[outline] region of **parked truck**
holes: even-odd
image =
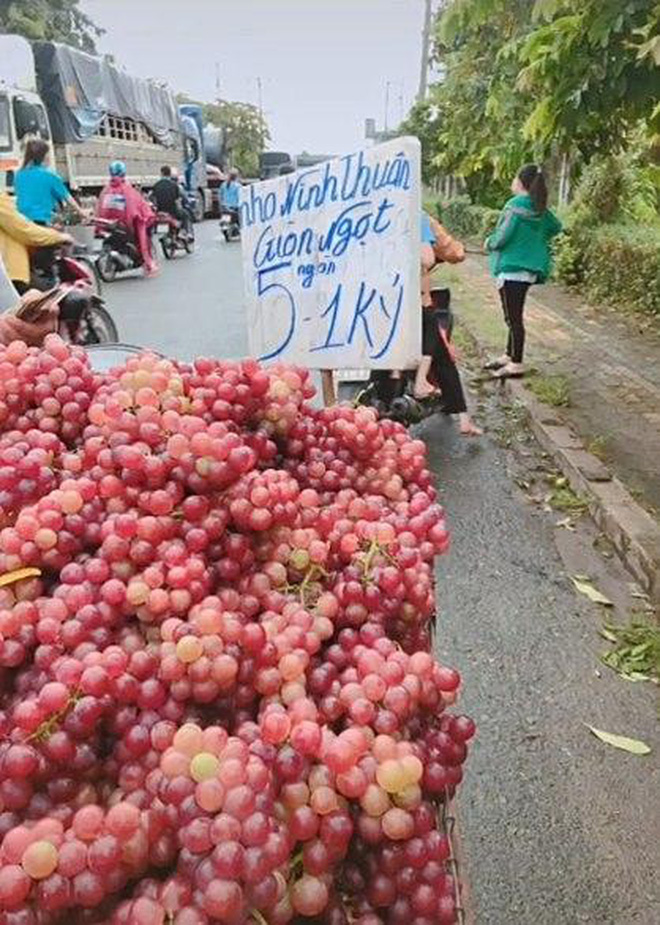
[[[15,170],[20,166],[23,143],[28,136],[40,136],[51,144],[54,166],[73,191],[82,195],[97,194],[107,179],[109,162],[123,159],[132,181],[148,189],[155,183],[165,162],[176,167],[184,166],[184,132],[174,96],[168,88],[153,81],[133,77],[118,68],[107,58],[94,56],[58,43],[46,42],[29,42],[18,36],[0,34],[0,186],[11,187]]]
[[[274,177],[280,176],[282,172],[287,172],[296,168],[291,155],[285,152],[269,151],[265,151],[260,154],[259,159],[259,171],[261,180],[265,180]]]
[[[187,191],[194,201],[195,219],[199,221],[213,212],[213,204],[207,169],[207,159],[204,142],[204,134],[203,111],[201,105],[192,103],[179,104],[179,113],[182,127],[184,148],[183,153],[184,160],[183,177]]]

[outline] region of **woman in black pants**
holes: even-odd
[[[525,299],[531,285],[545,281],[550,273],[551,265],[550,241],[561,231],[561,223],[547,207],[548,193],[542,169],[535,165],[527,165],[520,170],[512,185],[513,197],[508,201],[501,214],[495,232],[486,240],[485,247],[490,255],[491,272],[497,283],[508,333],[506,353],[498,359],[485,365],[498,378],[520,377],[524,374],[523,359],[525,339],[524,318]]]

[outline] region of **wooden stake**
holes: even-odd
[[[337,400],[334,379],[333,370],[323,369],[321,370],[322,388],[323,398],[325,406],[328,407],[336,404]]]

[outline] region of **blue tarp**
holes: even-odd
[[[94,135],[105,115],[131,119],[144,124],[159,142],[167,146],[175,146],[180,129],[177,106],[171,91],[148,80],[132,77],[114,66],[108,59],[94,56],[58,43],[46,42],[34,42],[33,47],[39,92],[47,108],[54,142],[59,143],[73,143],[83,141]]]

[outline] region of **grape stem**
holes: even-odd
[[[261,925],[269,925],[266,919],[260,911],[254,908],[250,910],[250,914],[255,921]]]
[[[303,866],[303,851],[301,850],[291,858],[289,866],[290,873],[292,878],[295,878],[295,874],[298,868]]]
[[[70,697],[67,703],[63,708],[52,715],[49,719],[45,721],[28,737],[26,741],[32,741],[45,742],[56,730],[60,722],[68,712],[81,698],[83,692],[76,690]]]

